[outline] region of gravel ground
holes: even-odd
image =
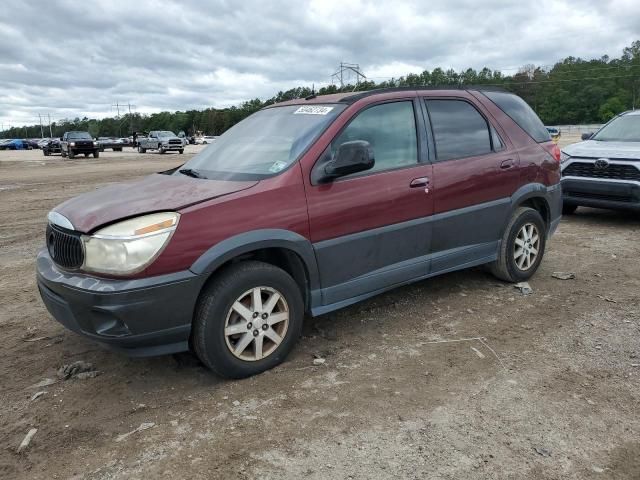
[[[531,285],[534,293],[527,296],[476,268],[409,285],[333,314],[307,320],[300,343],[286,362],[270,372],[242,381],[224,381],[212,375],[190,354],[135,360],[106,350],[62,328],[49,317],[38,296],[34,274],[34,256],[43,243],[46,212],[65,199],[100,186],[176,166],[198,149],[190,146],[184,156],[106,152],[98,159],[64,160],[34,152],[0,152],[0,387],[0,478],[53,479],[171,478],[448,479],[640,479],[640,257],[638,215],[587,209],[563,220]],[[552,273],[575,272],[576,279],[558,280]],[[29,445],[16,452],[29,431],[33,435]],[[60,372],[67,380],[57,377],[60,367],[82,361]],[[327,361],[314,366],[316,355]]]

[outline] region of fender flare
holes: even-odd
[[[550,218],[544,220],[547,222],[553,221],[553,210],[550,201],[550,193],[560,186],[560,185],[548,187],[546,185],[539,183],[529,183],[519,188],[511,197],[511,214],[516,210],[517,206],[521,204],[525,201],[534,198],[539,199],[545,202]],[[510,219],[510,214],[503,228],[504,230]]]
[[[310,241],[306,238],[292,231],[281,229],[261,229],[247,232],[233,236],[211,247],[194,262],[190,268],[192,272],[198,275],[209,275],[226,262],[240,255],[261,249],[270,248],[280,248],[289,250],[298,255],[304,265],[308,275],[309,287],[311,292],[318,290],[320,285],[318,268],[314,250]]]

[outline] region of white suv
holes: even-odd
[[[561,162],[563,198],[563,214],[573,214],[579,205],[599,208],[640,210],[640,111],[629,111],[617,116],[585,141],[565,147],[562,151]]]

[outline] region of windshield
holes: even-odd
[[[169,131],[159,131],[158,133],[158,137],[174,137],[176,136],[173,132]]]
[[[196,171],[205,178],[228,180],[255,180],[278,174],[294,162],[344,109],[346,105],[315,105],[295,105],[269,108],[259,111],[237,124],[219,137],[205,149],[186,163],[182,168]]]
[[[86,132],[71,132],[67,135],[69,139],[87,139],[91,140],[93,138]]]
[[[640,115],[629,114],[623,116],[617,117],[604,127],[592,137],[592,140],[601,141],[639,142],[640,142]]]

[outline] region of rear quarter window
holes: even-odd
[[[493,102],[521,127],[527,133],[538,143],[549,141],[551,140],[550,134],[542,122],[537,115],[525,101],[516,95],[510,93],[500,92],[481,92]]]

